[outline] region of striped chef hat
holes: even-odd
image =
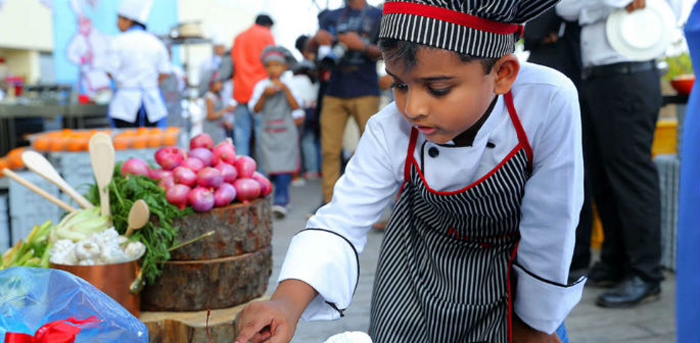
[[[480,58],[499,58],[506,54],[514,52],[515,44],[522,32],[524,23],[540,14],[558,2],[559,0],[398,0],[387,0],[383,6],[383,14],[379,37],[406,41],[448,50]]]

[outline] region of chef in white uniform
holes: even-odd
[[[114,127],[164,126],[167,115],[167,111],[163,97],[159,88],[159,81],[167,78],[171,71],[171,66],[165,45],[153,34],[146,32],[145,24],[149,16],[153,0],[122,0],[118,12],[118,20],[117,25],[122,33],[112,40],[108,70],[116,85],[116,92],[109,105],[108,113]]]
[[[379,41],[391,77],[396,101],[371,117],[343,176],[335,184],[332,201],[317,211],[291,242],[279,276],[280,283],[269,301],[249,303],[240,315],[238,342],[269,340],[279,342],[289,341],[299,317],[309,320],[337,320],[349,306],[357,287],[360,270],[358,254],[363,250],[371,226],[379,219],[388,201],[396,201],[384,235],[373,288],[369,333],[374,343],[435,342],[567,342],[562,322],[581,298],[585,277],[571,284],[567,281],[583,194],[583,165],[578,94],[571,80],[551,68],[519,62],[513,53],[523,23],[555,4],[553,0],[495,0],[452,2],[439,0],[385,1]]]

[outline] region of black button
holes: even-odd
[[[439,150],[435,147],[430,147],[428,151],[429,156],[434,158],[438,156],[439,154]]]

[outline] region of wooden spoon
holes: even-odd
[[[56,170],[45,157],[38,153],[33,151],[26,151],[22,153],[22,160],[26,166],[26,167],[50,182],[57,186],[73,199],[75,200],[77,204],[86,209],[94,207],[95,206],[81,195],[62,178]]]
[[[150,216],[150,212],[148,206],[144,200],[138,199],[132,206],[129,213],[128,218],[128,228],[124,236],[129,237],[133,234],[134,231],[140,229],[148,223]]]
[[[109,197],[109,190],[108,186],[111,181],[114,172],[115,158],[115,152],[110,137],[103,133],[97,133],[91,137],[89,144],[90,157],[95,178],[99,190],[100,198],[101,214],[111,216]]]
[[[2,169],[3,174],[14,180],[20,184],[24,186],[67,211],[72,212],[78,210],[67,204],[58,198],[48,193],[29,181],[23,178],[7,168]]]

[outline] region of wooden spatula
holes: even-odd
[[[90,138],[89,147],[91,162],[97,186],[99,190],[100,198],[101,214],[111,216],[109,197],[109,190],[108,186],[112,179],[115,163],[115,151],[110,137],[103,133],[97,133]]]
[[[150,212],[148,206],[144,200],[138,199],[132,206],[129,213],[128,218],[128,227],[125,236],[130,237],[134,231],[140,229],[148,223],[150,216]]]
[[[2,169],[3,174],[7,176],[22,185],[33,191],[46,199],[60,207],[69,212],[73,212],[78,210],[67,204],[58,198],[48,193],[34,184],[18,175],[7,168]]]
[[[32,151],[26,151],[22,153],[22,159],[26,167],[50,182],[57,186],[73,199],[75,200],[77,204],[86,209],[94,207],[95,206],[81,195],[63,179],[47,159],[39,153]]]

